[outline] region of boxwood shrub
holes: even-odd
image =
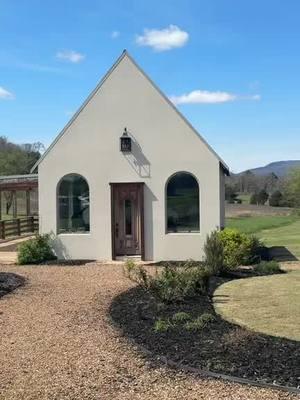
[[[261,245],[259,239],[254,236],[249,236],[235,229],[226,228],[218,234],[223,245],[224,266],[228,269],[233,269],[241,265],[248,265],[253,263],[257,261],[258,257],[259,249]]]
[[[22,265],[25,264],[37,264],[42,263],[46,261],[52,260],[56,258],[51,248],[50,243],[50,237],[47,233],[43,235],[37,235],[33,238],[26,241],[19,245],[18,250],[18,263]]]

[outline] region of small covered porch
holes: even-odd
[[[38,229],[38,174],[30,174],[26,175],[22,175],[0,176],[0,239],[6,239],[9,237],[19,236],[37,231]]]

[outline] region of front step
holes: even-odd
[[[129,256],[123,255],[125,256],[116,256],[115,259],[117,261],[121,261],[126,262],[128,260],[137,261],[137,262],[142,260],[141,257],[141,255],[127,255]]]

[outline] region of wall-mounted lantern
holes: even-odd
[[[126,153],[131,152],[132,142],[131,144],[131,139],[128,135],[127,128],[125,127],[122,135],[120,138],[120,151]]]

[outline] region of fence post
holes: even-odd
[[[31,211],[30,208],[30,190],[26,190],[26,215],[27,217],[30,216]]]
[[[5,220],[1,221],[1,239],[5,239],[5,221],[3,221]]]
[[[17,227],[17,236],[20,236],[21,235],[21,231],[20,218],[18,218],[16,219]]]
[[[12,199],[14,200],[12,200],[13,212],[13,218],[17,218],[17,199],[16,190],[13,190],[12,193],[12,197],[13,195]]]
[[[31,232],[34,232],[35,231],[34,220],[34,216],[29,217],[31,218]]]

